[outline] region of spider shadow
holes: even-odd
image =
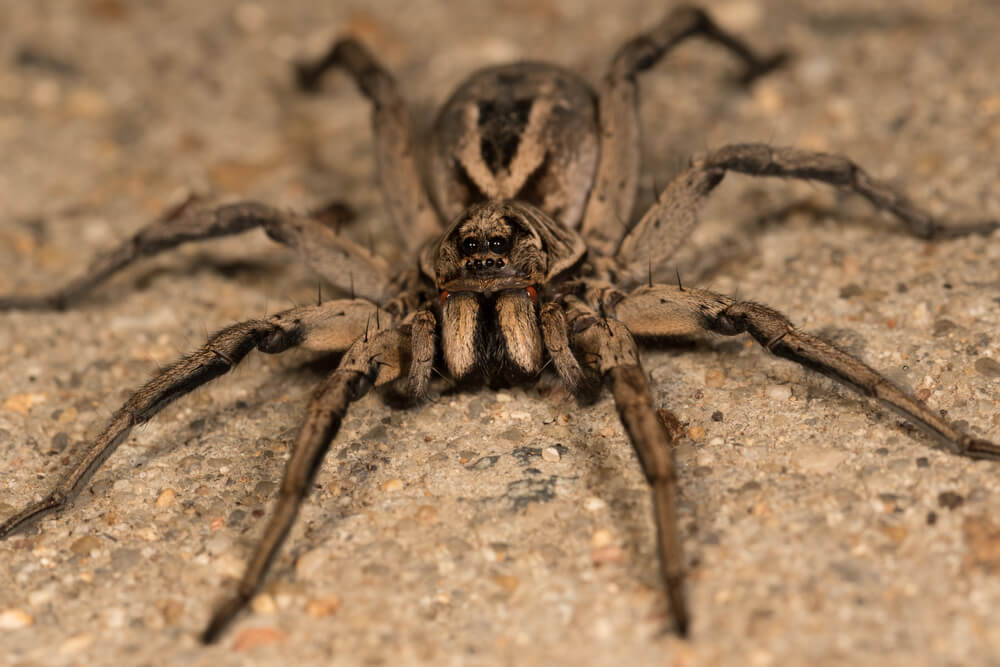
[[[857,392],[831,378],[789,361],[770,355],[756,344],[747,351],[744,344],[748,339],[746,335],[735,338],[706,334],[694,338],[666,337],[643,341],[643,348],[663,352],[694,352],[706,355],[714,355],[720,359],[735,359],[741,352],[756,355],[752,365],[768,376],[770,364],[783,365],[794,370],[796,377],[790,381],[804,399],[803,411],[813,412],[813,401],[822,401],[826,407],[824,412],[832,416],[843,414],[863,415],[873,427],[881,426],[903,436],[903,442],[913,441],[919,446],[956,456],[960,455],[951,444],[939,439],[936,435],[917,426],[887,406],[880,405],[875,399]],[[821,339],[863,361],[867,340],[852,329],[830,326],[813,333]],[[911,396],[915,390],[906,377],[896,373],[888,378]],[[941,416],[946,417],[948,412],[941,409]],[[768,399],[760,397],[761,404]]]
[[[72,507],[81,508],[95,496],[108,494],[94,490],[95,482],[108,489],[117,479],[126,479],[151,462],[177,456],[179,451],[207,459],[216,454],[213,441],[231,422],[246,422],[246,435],[237,436],[247,448],[265,452],[266,456],[244,457],[252,460],[251,481],[243,491],[233,486],[234,493],[226,500],[226,512],[241,510],[254,513],[255,519],[229,528],[241,536],[248,548],[252,546],[267,514],[267,508],[276,496],[276,488],[263,495],[254,489],[255,484],[280,480],[284,474],[288,453],[293,449],[296,435],[305,416],[311,389],[337,367],[343,354],[337,353],[291,359],[271,369],[270,375],[247,396],[219,404],[210,410],[198,409],[195,420],[175,423],[161,432],[154,442],[120,464],[121,470],[106,471],[102,479],[91,481]],[[312,536],[298,548],[290,549],[282,559],[286,567],[276,567],[274,581],[295,578],[293,565],[299,554],[331,536],[340,521],[371,503],[369,490],[375,478],[365,477],[351,484],[352,503],[321,503],[321,515],[314,517],[305,528]],[[369,449],[352,453],[353,466],[373,470],[385,463],[385,453]],[[216,477],[203,462],[197,461],[182,476],[193,480]],[[288,400],[280,400],[291,384],[303,390]],[[332,451],[327,457],[328,472],[338,466]],[[227,478],[240,477],[239,467],[223,476]]]
[[[201,453],[202,442],[220,429],[224,423],[235,420],[250,419],[278,405],[289,405],[285,410],[304,419],[308,400],[308,389],[316,385],[338,365],[342,354],[328,354],[313,358],[288,359],[267,370],[265,380],[253,389],[251,395],[215,405],[212,409],[200,408],[194,420],[181,424],[159,415],[157,421],[163,431],[159,437],[131,460],[134,467],[141,467],[153,461],[172,455],[180,449],[190,449],[193,454]],[[249,429],[259,441],[290,441],[301,423],[289,415],[294,422],[271,434],[254,433],[260,429]],[[287,394],[289,385],[304,389],[303,394],[288,401],[279,400]],[[231,371],[235,374],[248,373],[247,362]],[[214,384],[197,390],[212,392]],[[167,429],[162,424],[173,424]],[[167,409],[177,410],[176,405]]]
[[[165,264],[146,268],[132,279],[132,285],[135,290],[145,290],[151,288],[153,283],[163,278],[169,279],[179,276],[196,276],[200,274],[214,274],[235,282],[255,284],[263,284],[264,280],[270,281],[290,272],[293,262],[269,258],[242,257],[237,259],[219,257],[207,252],[200,252],[192,257],[185,257],[180,261],[176,258]]]
[[[114,307],[136,294],[148,293],[154,297],[157,291],[162,291],[162,285],[176,280],[180,277],[191,278],[208,275],[218,276],[230,282],[252,287],[264,287],[279,279],[289,282],[296,278],[294,262],[289,259],[256,257],[226,258],[207,252],[200,252],[192,256],[174,257],[156,262],[151,266],[129,267],[80,299],[80,307]]]
[[[724,235],[701,247],[696,247],[688,243],[682,244],[669,270],[663,266],[653,277],[665,276],[668,283],[675,278],[673,266],[683,275],[685,284],[703,284],[720,275],[740,276],[751,263],[760,257],[760,237],[767,230],[791,225],[796,219],[804,219],[809,225],[819,227],[826,220],[833,220],[839,229],[859,228],[869,230],[879,229],[879,233],[892,234],[894,229],[899,236],[908,238],[912,236],[880,220],[880,216],[873,211],[870,215],[845,215],[841,207],[817,203],[813,197],[805,197],[775,206],[763,213],[747,217],[735,224],[726,226]]]

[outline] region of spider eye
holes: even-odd
[[[467,256],[475,254],[478,249],[478,240],[474,237],[466,237],[460,241],[460,249],[462,253]]]
[[[493,253],[502,254],[506,252],[508,248],[508,240],[503,237],[494,237],[489,240],[489,248]]]

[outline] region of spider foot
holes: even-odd
[[[40,502],[31,505],[0,523],[0,540],[4,539],[13,533],[19,528],[40,517],[63,506],[66,502],[65,496],[58,493],[53,493]]]
[[[669,605],[673,618],[674,625],[677,635],[686,639],[689,635],[690,620],[684,588],[683,578],[672,576],[666,579],[667,594]]]
[[[971,458],[989,460],[1000,461],[1000,445],[991,442],[984,439],[972,438],[968,438],[960,443],[960,453]]]
[[[296,86],[300,91],[308,93],[316,93],[319,89],[319,83],[326,68],[320,67],[313,63],[305,62],[298,62],[294,64],[294,74]]]
[[[249,600],[250,596],[239,592],[238,594],[228,599],[220,606],[216,610],[201,636],[202,643],[207,644],[215,643],[218,640],[222,633],[240,611],[245,607]]]
[[[756,61],[747,65],[743,72],[738,78],[737,83],[742,86],[749,86],[759,78],[768,74],[782,67],[791,59],[793,55],[791,51],[781,50],[767,57]]]

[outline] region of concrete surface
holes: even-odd
[[[444,664],[449,665],[1000,665],[1000,465],[954,458],[887,412],[738,338],[645,353],[659,403],[677,412],[691,434],[679,450],[693,620],[690,642],[667,635],[646,488],[608,397],[584,410],[547,380],[533,388],[445,395],[435,404],[398,412],[370,395],[353,409],[262,594],[219,645],[204,648],[195,640],[213,604],[229,592],[260,529],[308,394],[324,371],[304,354],[251,358],[237,371],[168,409],[120,448],[70,510],[0,544],[0,663],[14,665]],[[0,292],[42,290],[78,273],[94,253],[132,232],[190,189],[302,207],[346,197],[360,214],[348,232],[390,255],[398,242],[386,229],[369,150],[368,107],[347,80],[331,76],[319,98],[300,98],[289,85],[288,60],[320,51],[334,34],[356,33],[381,54],[424,119],[469,69],[515,58],[546,58],[578,68],[594,81],[619,42],[663,16],[664,3],[538,0],[485,3],[235,1],[9,0],[0,4],[0,201]],[[721,21],[762,47],[791,47],[796,60],[746,94],[728,84],[733,62],[706,45],[691,44],[642,78],[646,202],[692,152],[741,139],[843,151],[936,211],[961,217],[1000,216],[1000,11],[993,0],[895,2],[735,0],[711,4]],[[894,221],[823,186],[732,178],[718,191],[680,265],[685,281],[768,303],[852,350],[979,435],[1000,440],[1000,238],[928,243],[908,237]],[[314,298],[316,280],[260,234],[192,246],[128,270],[71,313],[0,315],[0,516],[42,494],[78,448],[143,379],[220,326]]]

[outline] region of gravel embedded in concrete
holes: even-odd
[[[954,458],[895,416],[738,338],[644,352],[657,403],[675,413],[687,434],[676,451],[694,628],[690,642],[669,635],[645,482],[608,397],[581,407],[552,386],[449,393],[418,409],[392,409],[371,395],[353,407],[263,591],[218,646],[203,648],[195,641],[213,605],[232,592],[271,507],[305,402],[327,368],[302,354],[251,356],[237,371],[171,406],[122,445],[69,509],[0,544],[0,638],[4,661],[12,665],[463,664],[986,664],[1000,652],[1000,474],[999,464]],[[662,17],[663,3],[562,0],[492,5],[381,0],[374,4],[172,0],[160,2],[4,2],[0,20],[11,36],[0,51],[0,200],[0,293],[37,291],[77,275],[95,253],[124,238],[192,189],[301,209],[347,197],[359,216],[344,232],[387,257],[399,249],[376,188],[366,103],[344,76],[331,75],[316,98],[296,95],[289,85],[289,62],[347,31],[364,39],[395,72],[421,123],[470,68],[513,58],[550,59],[575,67],[595,82],[621,40]],[[1000,15],[990,0],[896,2],[739,0],[709,4],[724,22],[764,48],[789,47],[795,60],[747,92],[730,85],[733,61],[705,44],[689,44],[640,78],[645,138],[641,209],[692,154],[733,141],[768,141],[846,153],[882,178],[901,183],[934,213],[966,218],[1000,215],[1000,106],[995,63],[1000,62]],[[684,282],[767,303],[858,355],[982,438],[1000,439],[1000,241],[997,236],[928,243],[906,236],[894,221],[822,186],[733,177],[718,189],[676,265]],[[39,497],[125,398],[154,371],[226,324],[315,299],[317,281],[261,233],[188,247],[130,269],[71,312],[0,314],[0,517]]]

